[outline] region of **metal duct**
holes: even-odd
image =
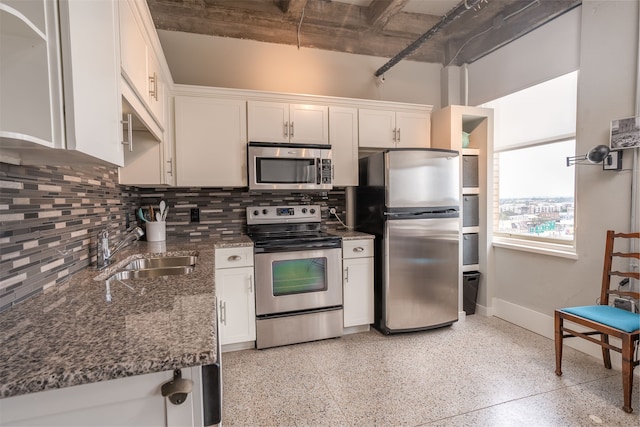
[[[445,14],[439,22],[391,59],[374,73],[375,77],[379,77],[403,59],[412,53],[422,45],[426,41],[453,21],[478,4],[488,0],[464,0]]]

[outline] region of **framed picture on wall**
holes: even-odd
[[[611,127],[610,146],[611,150],[617,150],[631,148],[640,147],[640,116],[615,120],[611,121]]]

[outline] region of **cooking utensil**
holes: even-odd
[[[166,221],[166,218],[169,207],[164,207],[166,208],[162,211],[161,218],[162,216],[162,221]]]
[[[149,205],[149,220],[151,221],[155,221],[155,213],[153,208],[152,205]]]
[[[160,214],[161,219],[163,215],[166,208],[166,204],[164,200],[161,200],[159,204]]]
[[[143,213],[142,208],[139,208],[137,214],[138,212],[138,217],[144,222],[149,222],[145,217]]]

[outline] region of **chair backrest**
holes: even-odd
[[[618,290],[618,281],[614,281],[614,289],[611,289],[611,280],[612,276],[640,280],[640,273],[638,270],[638,264],[636,261],[636,270],[631,272],[631,266],[629,261],[633,258],[640,260],[640,252],[631,252],[631,250],[624,252],[619,250],[615,251],[615,243],[619,242],[619,246],[623,244],[622,240],[636,239],[636,251],[640,246],[640,233],[617,233],[608,229],[605,250],[600,305],[609,305],[609,295],[616,295],[624,297],[630,297],[634,299],[640,299],[640,292],[624,291]],[[614,263],[615,258],[617,258],[627,261]],[[620,268],[620,265],[625,265],[625,268]],[[614,266],[619,269],[613,270]]]

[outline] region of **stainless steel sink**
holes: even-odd
[[[184,275],[191,273],[194,269],[194,265],[190,265],[188,266],[173,266],[150,268],[134,269],[122,270],[117,272],[110,276],[108,280],[115,279],[121,280],[147,278],[154,278],[163,276]]]
[[[123,268],[125,270],[135,270],[158,269],[162,269],[176,267],[191,267],[195,266],[198,256],[168,256],[166,257],[152,257],[137,259],[132,261]]]

